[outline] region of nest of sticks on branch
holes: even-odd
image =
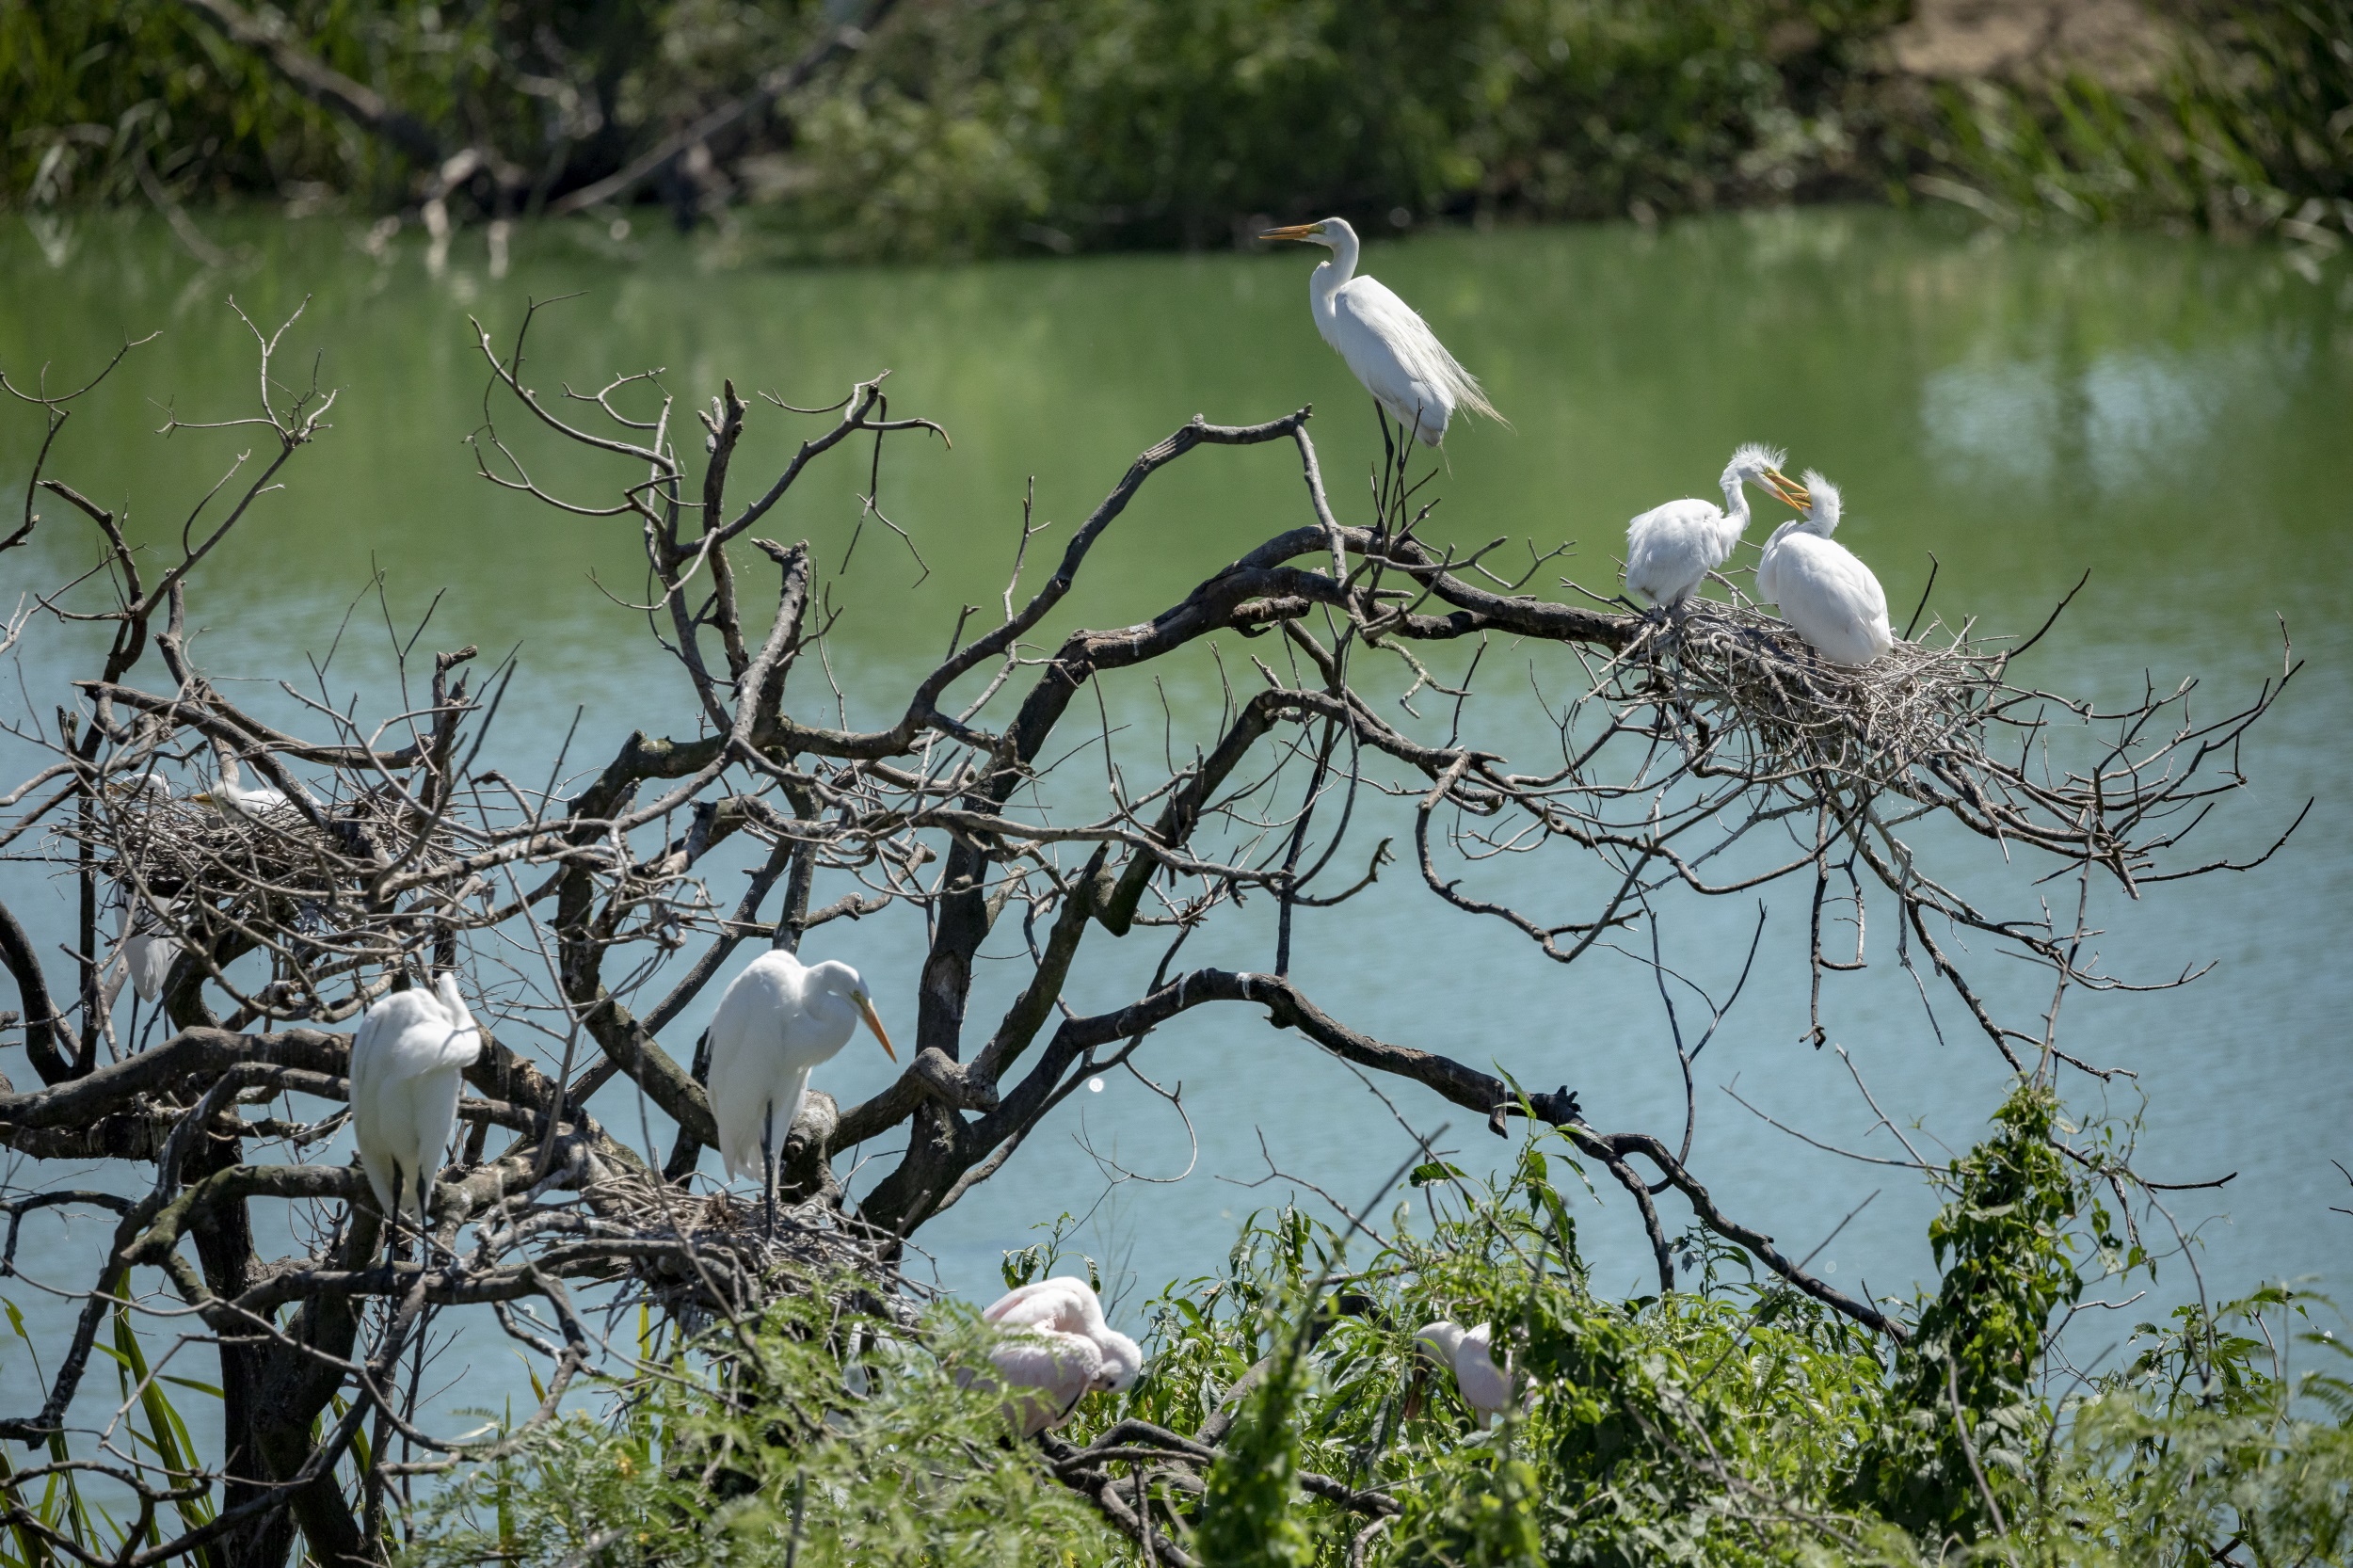
[[[912,1329],[917,1320],[921,1288],[904,1275],[893,1259],[902,1240],[872,1230],[818,1196],[776,1205],[772,1224],[765,1204],[720,1192],[696,1200],[636,1173],[621,1173],[597,1183],[588,1195],[601,1229],[634,1234],[630,1269],[645,1298],[691,1336],[724,1319],[756,1319],[767,1304],[782,1296],[819,1290],[856,1298],[845,1304]]]
[[[128,895],[141,893],[155,923],[185,929],[205,925],[208,905],[227,910],[261,905],[287,916],[279,923],[331,949],[369,947],[360,930],[384,922],[384,912],[363,907],[368,878],[396,863],[408,878],[432,888],[455,879],[461,849],[457,834],[389,788],[319,804],[316,818],[290,801],[256,812],[149,792],[115,793],[98,812],[57,828],[56,840],[88,846],[98,872]],[[449,899],[463,898],[463,888],[447,889]]]
[[[1683,613],[1656,620],[1598,677],[1603,694],[1615,703],[1651,705],[1658,717],[1652,733],[1675,741],[1696,775],[1732,777],[1818,797],[1865,798],[1885,792],[1957,813],[1981,832],[2041,842],[2057,832],[2050,847],[2102,861],[2117,857],[2120,844],[2084,845],[2081,824],[2099,821],[2089,777],[2033,764],[2034,742],[2048,729],[2054,706],[2073,717],[2089,717],[2082,705],[2010,682],[2009,663],[2032,642],[1979,639],[1938,620],[1865,666],[1846,666],[1826,661],[1788,625],[1747,603],[1693,600]]]

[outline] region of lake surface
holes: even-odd
[[[2217,812],[2209,851],[2259,849],[2312,797],[2303,832],[2261,871],[2093,902],[2108,968],[2142,980],[2216,965],[2185,991],[2070,998],[2063,1043],[2137,1079],[2069,1087],[2086,1112],[2146,1110],[2142,1169],[2175,1182],[2238,1174],[2226,1188],[2173,1194],[2216,1294],[2285,1276],[2353,1287],[2353,1196],[2331,1159],[2353,1164],[2348,816],[2353,756],[2353,269],[2301,274],[2275,252],[2153,237],[1975,234],[1886,213],[1821,211],[1679,223],[1436,235],[1371,247],[1364,264],[1420,308],[1513,421],[1454,435],[1432,537],[1577,542],[1561,573],[1606,594],[1629,514],[1712,484],[1737,441],[1772,440],[1845,487],[1844,539],[1878,568],[1901,621],[1939,559],[1936,610],[2000,633],[2029,632],[2088,568],[2091,583],[2023,671],[2031,680],[2112,703],[2196,676],[2210,717],[2280,672],[2281,617],[2309,666],[2241,758],[2253,786]],[[200,660],[265,706],[272,680],[340,643],[329,686],[388,705],[377,570],[393,620],[411,626],[439,594],[427,644],[520,649],[523,674],[499,722],[499,758],[545,769],[579,712],[575,758],[602,760],[630,729],[687,724],[684,688],[623,607],[644,570],[632,526],[556,515],[482,482],[463,439],[480,424],[485,371],[468,314],[508,340],[528,299],[577,294],[535,328],[541,388],[659,365],[683,413],[728,378],[808,407],[888,368],[894,411],[939,420],[954,445],[911,437],[885,456],[880,502],[929,567],[870,522],[856,541],[865,458],[820,470],[762,532],[811,540],[842,616],[831,648],[855,718],[894,710],[968,604],[998,602],[1031,481],[1052,551],[1138,453],[1191,417],[1256,422],[1306,404],[1337,501],[1357,512],[1376,441],[1364,397],[1307,320],[1308,255],[1112,258],[935,268],[778,271],[734,265],[721,244],[524,233],[503,278],[468,235],[436,276],[413,245],[373,255],[334,221],[230,232],[252,255],[235,277],[203,273],[152,223],[95,219],[46,248],[18,228],[0,240],[0,369],[78,381],[126,338],[161,330],[72,421],[52,469],[129,513],[136,536],[165,538],[241,443],[239,432],[148,434],[163,421],[248,413],[252,343],[224,296],[271,326],[308,296],[278,374],[340,388],[329,430],[197,580]],[[1245,1214],[1282,1197],[1266,1161],[1359,1204],[1411,1147],[1382,1103],[1304,1042],[1235,1009],[1198,1011],[1159,1034],[1138,1062],[1182,1096],[1199,1148],[1165,1102],[1122,1073],[1074,1097],[1006,1170],[920,1237],[948,1286],[984,1297],[1036,1222],[1085,1215],[1074,1241],[1127,1286],[1126,1327],[1162,1282],[1212,1269]],[[1679,1135],[1682,1085],[1648,968],[1608,952],[1562,970],[1499,926],[1442,910],[1402,866],[1355,903],[1303,918],[1296,977],[1326,1007],[1367,1032],[1577,1089],[1594,1126]],[[1892,1155],[1835,1055],[1804,1046],[1803,892],[1773,889],[1756,978],[1703,1061],[1693,1168],[1724,1206],[1802,1256],[1876,1192],[1817,1261],[1842,1286],[1902,1296],[1928,1275],[1929,1193],[1907,1173],[1841,1160],[1763,1123],[1717,1086],[1820,1141]],[[1197,452],[1154,479],[1042,636],[1149,616],[1233,555],[1305,516],[1289,445]],[[1955,1152],[1977,1138],[2005,1084],[1992,1050],[1940,1000],[1944,1043],[1883,951],[1880,969],[1833,988],[1827,1021],[1893,1115]],[[811,940],[866,971],[890,1025],[910,1033],[920,922],[895,912]],[[1666,958],[1721,994],[1758,919],[1753,898],[1665,904]],[[1556,742],[1521,696],[1535,653],[1498,645],[1465,723],[1532,760]],[[1629,1207],[1606,1180],[1581,1228],[1601,1288],[1642,1290],[1648,1253]],[[5,601],[88,565],[89,541],[58,518],[0,565]],[[15,655],[38,714],[88,667],[87,644],[44,626]],[[1126,1000],[1159,953],[1096,941],[1070,998],[1083,1011]],[[1401,1085],[1397,1109],[1482,1171],[1508,1153],[1476,1120]],[[1167,673],[1178,752],[1212,732],[1219,684],[1206,655]],[[1188,962],[1271,968],[1271,927],[1255,906],[1187,948]],[[451,1407],[518,1381],[503,1350],[469,1340],[449,1353]],[[757,403],[737,488],[788,455],[806,426]],[[60,889],[8,864],[0,887],[47,942],[63,932]],[[1139,729],[1128,767],[1161,757],[1159,700],[1146,682],[1107,697]],[[817,1079],[846,1100],[887,1081],[880,1053],[854,1046]],[[2088,1358],[2192,1280],[2169,1262],[2149,1301],[2077,1335]],[[0,424],[0,488],[22,488],[40,425],[21,408]],[[542,479],[604,502],[616,476],[531,445]],[[95,1229],[27,1234],[25,1270],[94,1256]],[[2003,1003],[2030,1016],[2040,982],[2009,960],[1977,955]],[[1580,870],[1551,852],[1496,873],[1531,897]],[[19,1409],[33,1384],[17,1347],[0,1342],[0,1396]],[[986,965],[975,1028],[1018,976]],[[63,1322],[59,1304],[10,1287],[37,1325]],[[625,1135],[638,1114],[610,1090],[598,1108]],[[17,1165],[11,1181],[66,1183],[77,1174]],[[1110,1183],[1106,1161],[1180,1181]]]

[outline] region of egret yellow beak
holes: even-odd
[[[1307,241],[1316,238],[1321,223],[1306,223],[1280,227],[1263,232],[1257,236],[1262,240],[1289,241]]]
[[[1768,470],[1764,476],[1764,483],[1784,503],[1801,511],[1809,509],[1812,504],[1810,493],[1803,486],[1790,480],[1777,470]]]
[[[223,805],[221,798],[212,791],[200,791],[187,797],[191,803],[218,808]]]
[[[869,999],[861,997],[856,999],[856,1003],[866,1024],[874,1034],[889,1058],[895,1063],[896,1059],[895,1050]]]

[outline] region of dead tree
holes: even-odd
[[[1672,899],[1772,893],[1810,920],[1817,1035],[1824,978],[1865,964],[1865,904],[1893,922],[1893,961],[1953,1000],[2015,1071],[2099,1070],[2060,1051],[2054,1019],[2005,1019],[1961,965],[1962,942],[2030,961],[2063,990],[2121,984],[2086,959],[2081,898],[2095,877],[2141,889],[2244,863],[2184,857],[2183,841],[2239,777],[2236,746],[2294,670],[2216,719],[2192,716],[2188,684],[2105,712],[2016,680],[2017,645],[1935,624],[1865,670],[1830,667],[1737,593],[1672,618],[1527,591],[1546,557],[1506,579],[1477,551],[1433,542],[1418,483],[1400,465],[1381,473],[1361,520],[1341,520],[1301,411],[1255,426],[1189,422],[1141,454],[1030,586],[1026,510],[998,614],[958,619],[945,656],[871,730],[849,728],[821,653],[834,618],[810,549],[760,536],[778,502],[819,465],[857,465],[872,501],[888,446],[937,428],[893,413],[879,377],[825,409],[757,408],[729,385],[687,410],[651,373],[552,400],[525,375],[529,315],[507,346],[480,332],[494,418],[475,438],[484,478],[644,541],[649,638],[675,664],[694,722],[638,730],[582,788],[538,787],[477,760],[517,670],[475,681],[471,646],[403,668],[399,706],[367,720],[285,681],[305,723],[280,728],[228,696],[189,655],[186,606],[209,553],[326,425],[331,392],[277,390],[278,335],[260,332],[261,408],[222,423],[254,444],[164,552],[133,548],[116,517],[50,469],[55,443],[81,394],[0,383],[49,427],[8,549],[43,528],[93,529],[99,564],[10,614],[0,646],[69,622],[111,629],[102,667],[13,716],[45,763],[1,796],[0,849],[41,860],[74,889],[73,929],[38,937],[0,907],[0,954],[21,998],[15,1042],[38,1086],[0,1086],[0,1138],[37,1176],[4,1197],[9,1242],[34,1214],[100,1208],[116,1219],[82,1279],[49,1282],[83,1304],[39,1406],[0,1414],[0,1436],[57,1448],[17,1479],[103,1470],[139,1496],[143,1529],[112,1561],[284,1561],[297,1529],[321,1562],[379,1560],[389,1485],[483,1452],[418,1428],[405,1357],[435,1314],[484,1310],[551,1369],[540,1421],[603,1348],[576,1297],[651,1297],[682,1321],[709,1324],[847,1269],[899,1302],[898,1249],[999,1170],[1066,1096],[1191,1009],[1229,1005],[1366,1074],[1402,1080],[1505,1133],[1515,1116],[1560,1127],[1625,1189],[1673,1288],[1663,1191],[1798,1290],[1890,1337],[1903,1325],[1799,1266],[1698,1178],[1684,1128],[1614,1131],[1588,1125],[1569,1088],[1531,1093],[1478,1064],[1367,1034],[1289,976],[1313,916],[1370,882],[1401,837],[1434,910],[1513,932],[1564,967],[1657,922]],[[750,943],[792,948],[826,923],[903,904],[920,910],[930,942],[919,975],[871,978],[915,1022],[913,1061],[883,1093],[848,1107],[813,1094],[789,1142],[791,1223],[772,1231],[690,1181],[714,1122],[680,1018]],[[270,1107],[344,1098],[352,1022],[376,997],[454,968],[488,1027],[426,1237],[390,1247],[360,1171],[313,1158],[342,1112],[311,1121]],[[1298,520],[1136,624],[1032,641],[1153,475],[1207,449],[1289,442],[1300,460]],[[184,1352],[217,1354],[226,1450],[178,1471],[66,1417],[109,1315],[133,1311]],[[1214,640],[1246,654],[1219,721],[1146,772],[1065,789],[1053,760],[1110,724],[1103,687],[1146,691],[1155,669]],[[1486,647],[1508,639],[1532,665],[1550,724],[1481,734],[1463,703]],[[1141,937],[1160,948],[1152,983],[1120,1008],[1082,1015],[1060,1005],[1082,949]],[[1277,907],[1277,945],[1260,970],[1184,967],[1188,935],[1250,897]],[[582,1108],[616,1075],[632,1080],[676,1142],[660,1170]],[[981,945],[1010,919],[1028,936],[1028,980],[1001,1016],[968,1017]],[[133,936],[171,944],[154,1042],[124,1027],[123,951]],[[755,412],[808,430],[792,459],[747,495],[730,470]],[[1562,869],[1553,907],[1522,907],[1487,888],[1501,855],[1545,855]],[[905,1151],[850,1203],[830,1158],[899,1128]],[[52,1160],[118,1162],[134,1195],[51,1189],[37,1173]],[[256,1205],[291,1212],[309,1251],[268,1259],[257,1248]],[[193,799],[200,786],[252,778],[279,794],[249,809]],[[2000,906],[1958,890],[1972,846],[1999,868]],[[2039,884],[2072,876],[2078,910],[2055,915]],[[740,895],[713,889],[717,868],[749,865]]]

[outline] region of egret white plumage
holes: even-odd
[[[1110,1327],[1095,1291],[1085,1280],[1060,1275],[1018,1288],[984,1311],[982,1320],[1007,1331],[989,1351],[991,1363],[1008,1384],[1038,1392],[1009,1402],[1008,1413],[1025,1437],[1061,1423],[1087,1393],[1126,1390],[1142,1371],[1143,1358],[1136,1341]]]
[[[1341,357],[1382,408],[1425,446],[1439,446],[1458,408],[1501,420],[1476,378],[1454,359],[1417,312],[1375,278],[1353,276],[1360,252],[1359,238],[1343,218],[1267,230],[1259,238],[1323,245],[1334,254],[1315,268],[1310,280],[1310,309],[1321,335]]]
[[[1492,1358],[1490,1323],[1482,1323],[1467,1330],[1449,1320],[1437,1320],[1417,1330],[1416,1341],[1427,1346],[1453,1371],[1460,1393],[1482,1429],[1503,1414],[1511,1402],[1510,1380]]]
[[[1752,519],[1745,485],[1757,482],[1792,505],[1798,503],[1777,471],[1785,454],[1769,446],[1751,442],[1737,448],[1720,477],[1723,506],[1695,497],[1666,503],[1630,520],[1627,531],[1625,586],[1661,609],[1673,609],[1693,595],[1710,573],[1727,560]]]
[[[1754,576],[1757,599],[1778,604],[1782,617],[1829,663],[1858,667],[1888,652],[1894,642],[1883,588],[1871,569],[1850,552],[1829,537],[1839,522],[1841,499],[1837,488],[1814,470],[1803,475],[1802,516],[1779,527],[1767,542]]]
[[[350,1103],[357,1144],[365,1174],[388,1221],[409,1212],[422,1231],[428,1216],[431,1186],[440,1170],[456,1126],[462,1071],[478,1058],[482,1037],[451,973],[443,972],[431,990],[412,989],[392,993],[368,1009],[353,1040],[350,1077]]]
[[[224,814],[234,813],[258,820],[291,808],[292,804],[285,792],[273,786],[248,788],[225,776],[212,786],[190,796],[192,802],[209,806]]]
[[[896,1054],[873,1008],[870,993],[855,968],[836,960],[807,966],[792,953],[774,950],[755,959],[728,985],[711,1023],[709,1089],[725,1172],[760,1179],[772,1211],[776,1170],[792,1121],[804,1100],[812,1068],[839,1053],[862,1019],[894,1062]]]
[[[103,1001],[110,1010],[127,979],[141,1001],[155,1001],[183,946],[170,932],[167,910],[150,895],[144,895],[126,879],[115,882],[115,896],[121,904],[117,954],[103,977]],[[168,782],[158,775],[143,774],[112,786],[118,797],[138,800],[146,809],[169,804],[172,797]]]

